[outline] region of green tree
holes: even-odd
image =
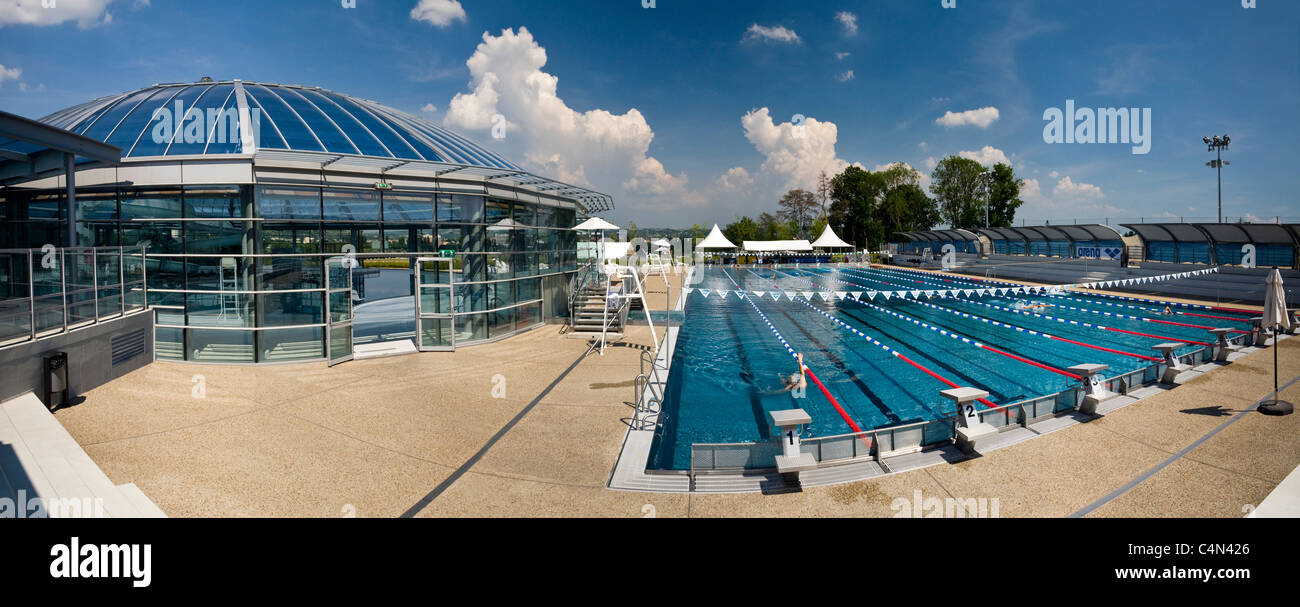
[[[690,231],[691,237],[692,238],[697,241],[704,238],[706,235],[704,228],[697,223],[693,225]]]
[[[806,235],[806,231],[811,222],[815,217],[819,204],[814,194],[802,189],[795,189],[787,192],[779,202],[779,215],[782,219],[793,222],[797,226],[796,233]]]
[[[635,222],[631,222],[627,229],[627,242],[637,238],[638,234],[638,230],[637,226]]]
[[[950,224],[953,229],[982,227],[984,223],[984,190],[982,178],[985,169],[979,162],[957,156],[949,156],[938,163],[932,174],[931,191],[937,201],[942,220]]]
[[[884,240],[883,227],[875,218],[876,206],[886,190],[884,177],[879,173],[870,172],[855,166],[850,166],[831,180],[830,197],[832,202],[829,214],[829,222],[844,239],[860,248]]]
[[[758,227],[758,231],[757,240],[777,240],[779,237],[778,218],[770,213],[766,212],[760,214],[757,221]]]
[[[760,240],[759,235],[759,226],[754,220],[747,216],[744,216],[729,224],[722,230],[724,235],[734,244],[740,245],[747,240]]]
[[[1024,182],[1016,176],[1011,166],[1004,163],[999,163],[994,166],[991,184],[988,191],[989,207],[989,225],[996,227],[1013,227],[1016,210],[1025,203],[1019,197],[1020,190]]]

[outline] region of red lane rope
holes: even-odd
[[[1217,327],[1195,325],[1170,321],[1166,321],[1157,319],[1147,319],[1148,322],[1193,328],[1207,330],[1212,330]],[[1230,332],[1239,333],[1251,333],[1250,331],[1240,330],[1233,330]]]
[[[1191,344],[1205,346],[1209,346],[1214,345],[1207,342],[1194,341],[1155,335],[1120,329],[1111,327],[1105,327],[1107,330],[1122,333],[1168,341],[1174,341]]]
[[[1049,335],[1049,338],[1073,344],[1107,352],[1131,357],[1146,360],[1152,362],[1161,362],[1163,359],[1099,346],[1084,343],[1053,335]]]
[[[1247,319],[1243,319],[1221,316],[1209,315],[1183,312],[1179,312],[1180,315],[1197,317],[1226,320],[1247,323],[1251,323],[1254,321]]]
[[[804,369],[808,376],[817,386],[855,433],[861,433],[862,429],[853,421],[839,403],[817,377],[810,368],[804,365]]]
[[[927,368],[894,351],[896,357],[912,365],[919,370],[927,374],[952,388],[959,388],[959,385],[941,376]],[[996,408],[995,404],[985,398],[982,398],[977,401],[991,408]]]
[[[1019,361],[1037,367],[1077,380],[1082,381],[1083,377],[1073,373],[1059,369],[1006,352],[997,349],[981,343],[976,343],[979,347]]]

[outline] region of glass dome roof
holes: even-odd
[[[122,148],[123,158],[240,154],[251,153],[251,148],[326,153],[444,163],[518,171],[519,167],[474,142],[419,117],[369,101],[318,88],[236,81],[214,82],[206,80],[196,83],[159,85],[98,99],[48,115],[39,121]]]

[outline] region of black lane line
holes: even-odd
[[[1131,490],[1171,464],[1182,458],[1196,448],[1248,414],[1254,413],[1261,404],[1272,399],[1274,394],[1270,393],[1243,411],[1167,459],[1119,488],[1085,507],[1071,514],[1066,518],[1082,518]],[[1279,394],[1300,380],[1300,377],[1295,377],[1280,388]]]
[[[586,358],[587,352],[580,356],[533,400],[485,443],[483,447],[427,495],[401,515],[399,518],[412,518],[419,512],[427,507],[482,459],[486,452],[491,448],[516,425],[546,396],[580,364]]]
[[[770,425],[767,420],[767,416],[762,405],[762,400],[759,395],[758,377],[744,347],[740,346],[740,338],[741,332],[737,330],[735,318],[738,314],[727,313],[726,316],[729,328],[736,337],[737,346],[736,351],[739,358],[740,373],[742,377],[748,376],[749,380],[748,398],[755,423],[761,438],[765,440],[771,438]],[[751,328],[751,332],[757,332],[757,328]]]

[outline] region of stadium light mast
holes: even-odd
[[[1220,138],[1219,136],[1203,137],[1203,141],[1208,147],[1208,151],[1216,152],[1216,159],[1206,163],[1208,167],[1215,168],[1218,174],[1218,222],[1223,224],[1222,205],[1222,167],[1232,163],[1223,161],[1221,155],[1222,151],[1228,149],[1231,140],[1229,135],[1225,134]]]
[[[994,173],[991,169],[980,174],[980,178],[985,190],[985,229],[991,228],[990,221],[991,186],[994,177]]]

